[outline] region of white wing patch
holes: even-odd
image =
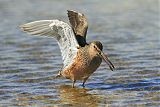
[[[28,33],[28,34],[35,35],[46,36],[50,37],[54,37],[58,42],[58,44],[60,48],[62,54],[62,58],[64,66],[63,68],[65,68],[67,67],[74,62],[74,58],[76,57],[78,49],[76,48],[79,47],[78,43],[76,39],[72,29],[67,23],[57,20],[39,20],[41,21],[36,21],[25,24],[20,26],[22,30]]]

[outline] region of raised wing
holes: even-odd
[[[72,29],[68,24],[58,20],[39,20],[41,21],[36,21],[25,24],[20,26],[22,30],[28,33],[29,34],[33,35],[37,35],[44,36],[53,37],[57,40],[62,54],[63,64],[64,64],[63,68],[65,68],[71,64],[73,63],[74,59],[76,56],[78,50],[77,47],[79,47],[78,43],[76,39]]]
[[[87,20],[85,16],[83,16],[85,15],[71,10],[67,10],[68,12],[68,17],[73,30],[76,36],[77,40],[79,44],[79,45],[84,46],[86,43],[86,37],[88,26]]]

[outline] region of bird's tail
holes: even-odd
[[[61,71],[59,71],[59,72],[55,77],[55,79],[62,77]]]

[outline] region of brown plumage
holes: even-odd
[[[86,44],[86,36],[88,27],[88,23],[86,17],[85,18],[84,14],[75,12],[75,11],[70,10],[66,10],[68,11],[68,15],[69,21],[76,36],[76,38],[80,46],[84,47]]]
[[[82,80],[83,82],[83,87],[85,83],[89,76],[98,68],[102,61],[102,59],[103,58],[99,57],[98,53],[95,53],[93,49],[95,44],[91,43],[94,45],[86,45],[86,46],[79,49],[76,57],[72,65],[68,68],[62,71],[61,74],[62,76],[72,80],[73,82],[73,88],[74,86],[74,82],[75,84],[76,80]],[[94,52],[91,52],[92,51]]]
[[[52,37],[56,39],[59,45],[62,54],[63,64],[64,65],[62,70],[61,70],[57,76],[58,77],[64,77],[73,81],[73,86],[72,84],[73,88],[76,81],[77,80],[82,80],[83,82],[83,88],[86,81],[90,76],[90,75],[96,71],[96,70],[100,65],[102,61],[102,59],[107,63],[113,72],[114,66],[103,52],[103,47],[102,43],[98,41],[94,41],[88,44],[86,41],[86,36],[88,25],[87,20],[84,14],[78,13],[74,11],[68,10],[68,15],[71,26],[71,28],[67,23],[57,20],[43,20],[31,22],[20,26],[22,30],[32,35],[38,35]]]
[[[68,68],[61,71],[60,71],[58,76],[62,76],[73,81],[72,87],[73,85],[73,88],[76,81],[77,80],[82,80],[83,82],[82,86],[84,87],[85,85],[86,80],[88,79],[90,75],[96,71],[96,70],[100,65],[102,61],[103,58],[108,64],[111,70],[113,71],[114,67],[114,66],[109,60],[105,54],[105,57],[103,51],[102,53],[103,45],[102,46],[101,42],[97,41],[94,41],[89,44],[84,46],[85,47],[82,47],[78,50],[76,58],[74,60],[73,64],[69,67]]]

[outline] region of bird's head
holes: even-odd
[[[105,55],[103,52],[103,46],[101,42],[97,41],[94,41],[90,43],[90,48],[94,54],[95,54],[102,58],[109,66],[112,71],[113,71],[115,67],[114,66],[109,59],[106,53]]]

